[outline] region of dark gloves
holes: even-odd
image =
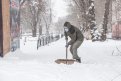
[[[65,37],[65,40],[68,40],[68,37]]]
[[[65,48],[66,46],[68,49],[69,44],[66,44]]]

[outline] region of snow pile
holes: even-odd
[[[21,48],[15,52],[10,53],[5,56],[4,58],[0,58],[0,81],[45,81],[120,81],[121,79],[121,54],[117,48],[120,49],[121,47],[121,43],[120,41],[108,40],[104,42],[93,42],[85,40],[81,47],[79,48],[78,53],[82,60],[82,63],[74,63],[73,65],[57,64],[54,61],[59,58],[65,58],[65,42],[64,38],[63,38],[58,41],[45,46],[40,47],[39,50],[37,50],[36,45],[37,44],[36,41],[27,41],[26,44],[22,38],[21,43]],[[72,58],[72,57],[69,51],[68,58]]]

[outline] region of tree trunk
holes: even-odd
[[[34,29],[32,31],[32,37],[36,37],[36,28],[34,26]]]
[[[42,35],[42,25],[39,25],[39,36]]]
[[[36,37],[37,28],[36,30],[37,26],[37,25],[36,21],[32,22],[34,23],[32,30],[32,37]]]
[[[19,27],[21,23],[21,13],[23,4],[27,1],[25,0],[19,0],[20,5],[19,12],[19,13],[20,16],[19,21],[18,25],[19,23]],[[22,29],[20,26],[20,36],[21,38],[22,33]]]
[[[106,0],[105,6],[105,10],[103,23],[103,30],[101,38],[104,42],[105,41],[107,37],[106,38],[107,28],[108,21],[109,17],[108,19],[109,13],[109,8],[111,0]]]

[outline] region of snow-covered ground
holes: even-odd
[[[37,45],[36,39],[30,38],[29,38],[25,44],[24,40],[21,40],[21,44],[20,49],[14,52],[12,52],[8,54],[3,58],[0,58],[0,81],[121,81],[121,51],[120,53],[121,47],[121,41],[119,41],[111,40],[111,39],[104,42],[93,42],[85,40],[81,47],[78,49],[78,53],[82,60],[82,63],[75,63],[71,65],[59,64],[57,64],[54,62],[56,59],[65,58],[65,42],[64,38],[63,38],[56,42],[54,42],[48,45],[40,47],[37,51],[37,49],[36,43]],[[70,53],[69,51],[68,58],[72,58]]]

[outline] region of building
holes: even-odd
[[[112,38],[115,39],[121,39],[121,21],[119,21],[115,23],[112,25]]]
[[[10,21],[10,15],[9,11],[10,7],[9,4],[9,0],[0,0],[0,56],[3,57],[6,53],[10,51],[10,23],[9,25]]]
[[[117,1],[113,1],[112,6],[112,38],[115,39],[121,39],[121,0],[115,0]]]
[[[19,9],[19,0],[0,0],[0,56],[3,57],[4,55],[12,50],[13,52],[13,49],[16,50],[14,49],[19,47],[19,13],[18,15]]]

